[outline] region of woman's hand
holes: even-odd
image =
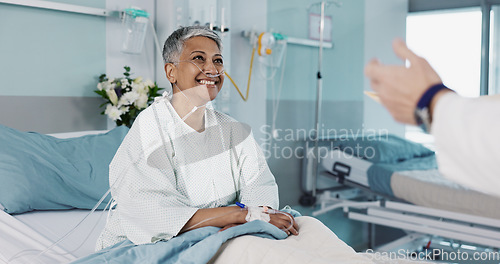
[[[270,219],[269,223],[270,223],[287,233],[288,235],[292,234],[294,235],[298,235],[298,225],[294,219],[293,216],[288,213],[284,212],[280,212],[282,213],[270,214]]]
[[[298,225],[292,215],[288,214],[290,213],[280,212],[282,213],[270,214],[269,213],[270,219],[269,223],[277,227],[285,232],[289,235],[293,234],[294,235],[298,235],[298,229],[299,231]],[[221,232],[235,226],[241,225],[239,224],[229,224],[223,227],[218,231]]]

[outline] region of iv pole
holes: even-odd
[[[316,204],[317,186],[317,178],[319,159],[320,150],[319,149],[319,134],[321,115],[322,91],[322,77],[321,73],[322,63],[322,59],[324,36],[325,6],[330,3],[334,3],[336,6],[340,7],[340,3],[333,1],[320,1],[321,8],[320,21],[320,29],[319,52],[318,62],[317,83],[317,94],[316,98],[315,119],[315,132],[314,143],[315,150],[312,175],[313,176],[311,204],[312,205]],[[311,7],[316,4],[313,4],[309,7]]]

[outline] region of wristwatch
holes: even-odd
[[[432,117],[430,111],[430,105],[434,96],[440,91],[444,89],[450,89],[441,83],[438,84],[434,85],[427,89],[422,96],[418,102],[414,114],[414,116],[418,126],[426,133],[430,133],[430,130],[432,121]]]
[[[417,107],[414,112],[416,121],[418,126],[426,133],[430,133],[431,121],[431,119],[429,107],[425,107],[420,109]]]

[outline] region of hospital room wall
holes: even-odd
[[[59,132],[80,129],[105,128],[105,119],[100,117],[98,109],[99,103],[95,97],[91,97],[91,91],[96,81],[96,75],[105,70],[105,18],[101,17],[7,4],[0,4],[0,73],[2,81],[0,88],[0,124],[23,130],[32,130],[40,132]],[[56,1],[101,8],[105,8],[102,0],[80,1]],[[90,113],[95,114],[88,119]]]
[[[395,37],[406,40],[406,19],[408,11],[408,0],[385,0],[373,1],[367,0],[365,10],[365,30],[364,61],[367,62],[376,57],[380,59],[382,63],[395,64],[402,64],[402,62],[394,53],[392,49],[392,42]],[[381,130],[386,129],[392,133],[404,138],[405,126],[395,122],[386,109],[380,104],[366,97],[364,101],[364,125],[375,130]],[[365,91],[371,91],[369,80],[365,78],[363,87]]]
[[[394,36],[404,36],[404,27],[406,15],[406,0],[351,0],[342,2],[342,7],[330,6],[326,9],[326,15],[332,17],[332,32],[333,48],[324,48],[322,59],[323,93],[320,126],[320,135],[359,135],[364,132],[387,132],[402,136],[403,132],[402,126],[396,123],[380,105],[371,105],[370,99],[363,95],[363,90],[367,89],[363,72],[364,64],[375,54],[385,61],[392,62],[394,55],[380,52],[390,49],[390,42]],[[302,152],[304,141],[296,138],[303,131],[307,131],[306,140],[312,140],[315,127],[315,113],[318,61],[318,48],[289,44],[287,54],[283,84],[275,126],[278,130],[277,137],[272,139],[272,145],[263,145],[264,153],[269,157],[268,162],[280,187],[280,199],[283,204],[296,204],[301,194]],[[268,29],[296,38],[308,38],[308,4],[319,2],[314,0],[306,1],[293,0],[295,1],[268,1]],[[263,135],[264,143],[272,137],[273,103],[273,88],[276,95],[279,78],[277,76],[274,89],[272,82],[268,82],[266,126]],[[374,19],[374,16],[384,14],[384,19]],[[317,6],[312,12],[320,13]],[[286,138],[292,134],[295,139]],[[395,10],[398,14],[391,14]]]
[[[252,52],[252,46],[248,38],[242,36],[243,31],[255,30],[257,32],[267,31],[267,26],[268,0],[261,0],[245,1],[239,0],[237,1],[230,1],[231,5],[230,23],[231,27],[230,32],[230,41],[231,55],[229,68],[229,72],[239,87],[241,92],[245,97],[246,93]],[[266,100],[267,82],[261,78],[257,78],[256,68],[254,67],[251,80],[248,100],[245,102],[227,77],[223,89],[229,90],[230,96],[230,115],[240,122],[248,124],[252,129],[253,134],[259,144],[262,143],[263,134],[260,128],[266,123]]]
[[[148,38],[142,55],[128,55],[120,52],[121,38],[120,19],[113,17],[106,18],[98,16],[7,4],[0,4],[0,73],[2,80],[0,87],[0,124],[24,131],[35,131],[43,133],[65,132],[83,130],[106,129],[109,125],[106,117],[100,114],[103,100],[93,93],[97,83],[98,77],[102,72],[112,76],[121,76],[125,65],[131,66],[133,72],[146,78],[154,79],[154,64],[150,63],[153,59],[154,48],[152,38]],[[59,0],[55,2],[113,10],[121,10],[134,4],[148,10],[154,10],[154,0],[142,1],[129,1],[125,4],[117,0],[88,0],[82,1]]]

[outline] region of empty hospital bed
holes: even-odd
[[[371,141],[366,138],[338,138],[322,140],[319,146],[327,149],[320,157],[318,186],[324,190],[317,197],[320,208],[312,214],[318,215],[341,207],[348,218],[373,224],[392,227],[407,231],[413,238],[432,237],[436,236],[498,250],[500,246],[500,198],[468,189],[444,178],[438,171],[434,152],[420,145],[392,135],[387,135],[382,137],[373,137]],[[332,190],[337,190],[343,186],[359,189],[374,201],[355,201],[332,195]],[[304,159],[304,175],[302,184],[306,194],[310,185],[311,179],[308,175],[314,165],[314,158]],[[409,238],[401,238],[401,241],[408,242]]]

